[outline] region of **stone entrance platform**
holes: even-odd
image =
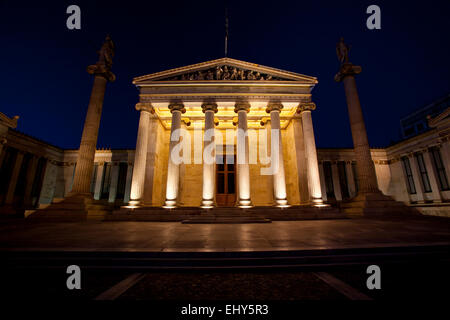
[[[235,207],[228,207],[209,209],[203,209],[195,207],[184,207],[172,209],[164,209],[160,207],[144,207],[135,209],[123,208],[113,211],[112,214],[105,216],[105,221],[177,221],[185,223],[269,223],[272,221],[305,220],[320,219],[341,219],[347,217],[336,208],[329,207],[294,206],[289,208],[267,207],[255,207],[247,209],[243,209]]]
[[[160,207],[148,207],[130,208],[124,207],[115,209],[111,206],[107,206],[97,201],[89,205],[86,210],[73,209],[65,204],[55,204],[45,209],[37,210],[26,219],[33,220],[56,221],[72,222],[89,220],[106,221],[142,221],[165,222],[202,223],[269,223],[273,221],[328,219],[341,219],[346,218],[345,214],[340,212],[337,208],[329,206],[320,207],[304,206],[294,206],[286,208],[272,207],[254,207],[247,209],[243,209],[236,207],[219,207],[211,209],[204,209],[197,207],[180,207],[172,209],[167,209]]]
[[[183,224],[179,222],[136,222],[132,221],[108,222],[87,221],[83,222],[46,222],[42,220],[16,219],[0,221],[0,251],[92,251],[96,252],[109,251],[170,252],[205,252],[250,251],[304,250],[413,246],[450,244],[450,220],[446,218],[418,216],[408,217],[344,219],[327,220],[277,221],[270,223],[224,224]]]

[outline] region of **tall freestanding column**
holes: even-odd
[[[349,62],[348,56],[349,48],[344,42],[342,37],[336,47],[338,58],[341,64],[339,72],[335,75],[335,81],[344,83],[346,97],[356,160],[357,177],[359,184],[359,190],[357,196],[347,203],[343,203],[341,207],[348,215],[389,214],[399,212],[406,214],[411,212],[409,208],[402,203],[397,202],[390,197],[382,194],[378,187],[375,166],[372,160],[363,116],[360,103],[355,80],[355,75],[361,73],[361,66],[356,66]]]
[[[114,44],[109,36],[107,36],[99,53],[99,61],[94,65],[90,65],[87,69],[88,73],[95,76],[89,104],[86,116],[80,145],[72,190],[71,194],[83,194],[90,195],[90,185],[94,162],[95,153],[102,110],[103,103],[106,86],[107,81],[113,82],[116,76],[111,72],[112,58],[114,55]]]
[[[348,62],[348,48],[342,40],[337,45],[338,58],[341,62],[340,70],[335,77],[335,81],[344,83],[346,98],[348,109],[355,154],[359,185],[359,193],[380,193],[378,187],[374,164],[371,157],[365,124],[360,103],[355,80],[355,75],[361,73],[361,67]]]
[[[138,103],[136,106],[136,110],[140,111],[140,116],[138,132],[135,155],[133,175],[132,179],[130,195],[130,200],[129,204],[132,206],[135,206],[142,202],[144,191],[144,185],[146,164],[147,154],[148,138],[149,134],[149,124],[151,115],[155,112],[153,108],[150,104]]]
[[[274,196],[276,205],[280,207],[284,207],[288,205],[286,189],[285,175],[283,153],[281,132],[280,119],[280,112],[283,107],[283,104],[271,104],[266,108],[266,112],[270,113],[271,123],[271,153],[272,167],[274,168],[273,177],[273,184]]]
[[[206,103],[202,105],[202,109],[205,114],[204,141],[203,150],[203,177],[202,200],[202,208],[212,208],[214,204],[215,176],[215,150],[214,125],[215,127],[214,118],[214,114],[218,112],[217,104],[213,103]]]
[[[249,146],[247,128],[247,114],[250,109],[250,104],[240,102],[235,105],[234,112],[238,113],[237,141],[237,162],[238,184],[238,206],[242,208],[247,208],[252,206],[251,200],[250,187],[249,157]]]
[[[323,203],[321,186],[319,170],[316,147],[313,127],[311,113],[316,107],[314,103],[310,102],[308,103],[304,103],[300,105],[297,111],[301,114],[302,123],[304,139],[305,150],[307,163],[307,171],[308,183],[310,198],[311,202],[316,205],[319,205]]]
[[[169,108],[172,114],[171,130],[170,139],[169,150],[168,165],[167,176],[166,193],[165,208],[175,208],[177,203],[179,186],[179,169],[180,163],[177,163],[177,158],[181,156],[172,154],[175,146],[179,143],[180,137],[181,118],[181,114],[186,112],[183,104],[170,104]]]

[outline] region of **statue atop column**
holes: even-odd
[[[97,63],[94,65],[89,65],[87,68],[87,73],[95,75],[101,75],[111,82],[115,81],[115,75],[111,72],[112,62],[113,64],[112,58],[114,57],[115,49],[115,45],[110,36],[107,35],[102,45],[101,49],[97,52],[99,56]]]
[[[112,64],[112,59],[114,56],[115,51],[115,47],[114,43],[109,35],[107,35],[100,50],[99,52],[98,50],[99,58],[98,64],[100,64],[104,65],[108,68],[111,68]]]
[[[346,45],[343,37],[341,37],[339,42],[336,45],[336,51],[338,59],[339,60],[341,64],[348,63],[349,63],[349,60],[348,55],[350,50],[350,46]]]

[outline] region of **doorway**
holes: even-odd
[[[236,161],[235,155],[221,155],[216,157],[216,202],[217,206],[221,206],[228,207],[234,206],[236,202]]]

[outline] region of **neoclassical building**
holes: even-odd
[[[140,115],[130,199],[130,205],[149,205],[169,208],[177,206],[201,206],[205,208],[216,206],[281,206],[314,203],[321,203],[322,195],[311,113],[316,108],[311,98],[311,92],[317,82],[316,78],[227,58],[224,58],[135,78],[133,82],[139,89],[139,102],[136,107]],[[278,169],[275,174],[264,174],[263,168],[270,169],[271,155],[277,157]],[[184,161],[177,163],[170,156],[178,145]],[[272,132],[279,133],[276,138],[281,143],[272,143]],[[212,161],[205,161],[206,151],[212,156]]]
[[[327,204],[339,207],[341,203],[353,198],[358,193],[359,184],[354,149],[316,149],[312,119],[316,108],[312,91],[318,80],[313,77],[228,58],[211,61],[137,77],[132,82],[139,90],[139,101],[131,112],[140,112],[140,117],[135,150],[96,150],[90,184],[90,191],[95,199],[117,208],[122,207],[131,209],[145,207],[165,208],[186,207],[190,208],[320,206]],[[429,121],[430,130],[386,148],[370,150],[375,169],[378,186],[382,193],[428,214],[448,215],[450,195],[448,176],[450,172],[450,108]],[[61,149],[16,131],[17,119],[0,114],[0,136],[2,143],[0,151],[0,211],[4,213],[19,212],[32,213],[36,208],[59,202],[70,194],[76,170],[78,151]]]

